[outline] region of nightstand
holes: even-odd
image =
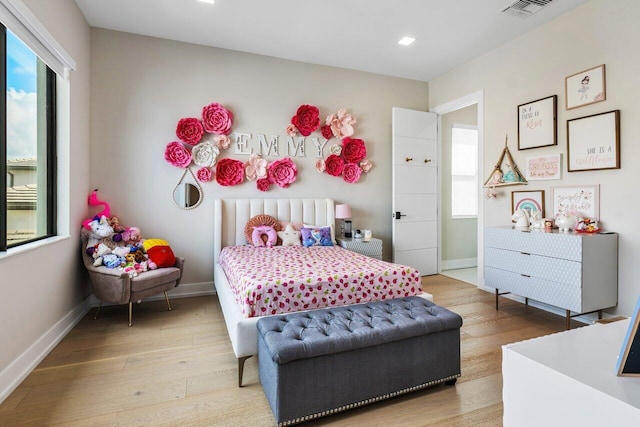
[[[361,239],[338,237],[337,240],[338,245],[346,249],[363,255],[382,260],[382,239],[372,238],[368,241]]]

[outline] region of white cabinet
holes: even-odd
[[[486,286],[496,289],[496,309],[498,309],[498,295],[512,293],[534,300],[565,309],[568,329],[571,312],[579,314],[588,313],[617,305],[617,290],[618,238],[617,234],[585,234],[550,232],[539,230],[523,231],[509,227],[486,227],[485,232],[484,245],[484,277]]]
[[[629,324],[627,320],[606,324],[596,324],[526,341],[503,346],[502,352],[504,427],[573,426],[617,426],[638,426],[640,422],[640,378],[616,376],[616,362]]]

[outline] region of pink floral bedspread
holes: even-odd
[[[352,252],[337,246],[325,247],[277,246],[272,248],[247,246],[227,246],[221,252],[219,261],[226,274],[233,292],[243,314],[250,317],[366,302],[417,295],[421,293],[421,275],[415,268],[382,261]]]

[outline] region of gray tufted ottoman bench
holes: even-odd
[[[261,383],[278,425],[289,425],[317,418],[444,382],[453,384],[460,375],[460,331],[462,317],[419,296],[266,317],[257,322],[259,334],[259,374]]]

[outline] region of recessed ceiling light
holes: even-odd
[[[213,4],[215,3],[215,0],[197,0],[204,3]]]
[[[404,37],[398,41],[398,44],[405,45],[407,46],[412,44],[415,40],[415,38],[406,36]]]

